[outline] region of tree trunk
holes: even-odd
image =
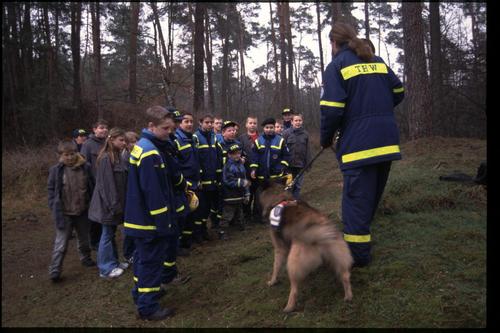
[[[22,57],[24,69],[24,84],[25,94],[29,96],[31,95],[31,89],[33,80],[31,79],[33,72],[33,38],[31,24],[31,19],[30,10],[31,12],[30,1],[25,3],[24,17],[24,21],[22,29]],[[56,41],[57,44],[57,38]]]
[[[229,4],[226,4],[226,10],[225,17],[223,20],[224,29],[223,27],[223,37],[224,39],[222,48],[223,48],[222,72],[221,85],[221,112],[225,115],[226,119],[229,115],[229,103],[228,99],[229,95],[228,91],[229,85],[229,68],[228,64],[229,52]]]
[[[278,1],[278,15],[279,19],[280,55],[281,70],[280,73],[280,92],[279,96],[280,106],[282,108],[289,106],[289,96],[288,96],[286,71],[287,67],[286,44],[285,40],[286,38],[286,30],[284,14],[284,7],[282,3]]]
[[[211,33],[209,15],[207,9],[205,12],[205,59],[207,70],[208,95],[208,112],[212,114],[214,113],[215,107],[214,89],[213,84],[212,56]]]
[[[140,6],[140,2],[131,2],[130,23],[130,32],[129,55],[129,99],[130,103],[135,104],[137,103],[137,41],[138,25]]]
[[[93,47],[94,69],[94,83],[95,89],[96,107],[99,119],[104,118],[103,111],[101,104],[101,53],[100,30],[100,6],[99,2],[90,3],[91,8],[92,24]]]
[[[431,101],[427,75],[425,54],[423,37],[424,33],[422,18],[422,3],[414,3],[402,2],[402,13],[405,59],[405,68],[407,75],[408,108],[409,134],[410,140],[430,136],[432,131],[431,108]]]
[[[169,66],[169,59],[167,50],[163,36],[162,30],[157,9],[155,1],[150,3],[152,9],[154,18],[158,31],[159,38],[162,51],[165,63],[166,70],[163,70],[164,88],[165,92],[166,102],[169,106],[175,106],[174,96],[171,93],[171,76],[168,70]]]
[[[294,86],[293,82],[294,74],[293,76],[294,58],[294,54],[293,49],[291,28],[290,17],[289,2],[283,2],[285,23],[287,44],[287,50],[288,72],[288,106],[295,109]]]
[[[431,1],[429,5],[430,35],[430,59],[431,69],[430,73],[432,101],[432,119],[435,124],[438,124],[441,119],[441,102],[442,96],[441,92],[442,82],[441,57],[441,42],[440,23],[439,2],[433,2]],[[437,127],[441,129],[441,126]]]
[[[48,3],[43,3],[43,13],[44,31],[46,52],[47,68],[46,66],[47,80],[47,88],[45,96],[46,103],[44,103],[45,108],[49,111],[49,128],[53,136],[55,130],[54,125],[56,121],[55,109],[56,105],[55,106],[54,82],[54,78],[53,53],[53,49],[51,43],[50,27],[49,23],[48,8]]]
[[[317,29],[319,48],[320,60],[321,70],[321,74],[323,77],[324,68],[324,64],[323,51],[321,33],[321,26],[320,7],[320,2],[316,0],[316,4],[317,24]]]
[[[82,96],[80,74],[80,37],[81,19],[82,3],[78,2],[72,2],[70,6],[71,6],[71,43],[73,66],[73,106],[76,107],[77,113],[80,118],[78,119],[82,120]]]
[[[365,29],[365,37],[366,39],[370,39],[370,33],[369,14],[369,4],[366,0],[365,2],[364,5],[365,23],[364,21]],[[379,52],[380,54],[380,49]]]
[[[273,105],[280,104],[281,102],[278,94],[279,90],[280,83],[279,76],[278,64],[277,47],[276,35],[275,33],[273,15],[272,6],[272,2],[269,3],[270,13],[271,33],[271,37],[273,49],[273,55],[274,55],[273,59],[275,76],[275,92],[273,95]]]
[[[205,2],[197,2],[195,5],[195,18],[194,43],[194,85],[193,108],[194,113],[204,110],[204,68],[203,64],[204,60],[204,19],[206,8]]]

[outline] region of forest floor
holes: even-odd
[[[266,225],[252,225],[245,231],[230,230],[230,241],[215,240],[196,247],[190,256],[179,258],[177,262],[182,272],[193,276],[186,285],[172,286],[161,301],[162,305],[176,308],[176,316],[160,322],[145,322],[137,320],[130,292],[133,284],[131,269],[119,278],[110,282],[99,278],[97,268],[86,268],[79,264],[75,240],[71,240],[64,264],[63,281],[57,285],[50,282],[47,269],[50,260],[54,232],[46,197],[46,165],[37,164],[31,169],[12,153],[2,157],[2,327],[322,327],[473,328],[486,326],[486,189],[481,186],[441,181],[438,177],[458,171],[474,176],[481,160],[486,160],[486,140],[452,139],[438,137],[402,144],[403,160],[394,162],[384,196],[372,226],[373,262],[369,267],[352,269],[353,301],[344,303],[342,287],[331,272],[322,268],[310,275],[300,292],[297,311],[286,316],[282,311],[288,298],[289,284],[285,270],[281,274],[281,283],[270,288],[265,285],[272,268],[273,252]],[[342,177],[332,152],[326,151],[315,163],[304,180],[303,198],[316,208],[328,214],[339,226]]]

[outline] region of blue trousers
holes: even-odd
[[[391,165],[390,161],[384,162],[343,171],[344,182],[342,204],[342,217],[344,228],[344,238],[349,246],[354,260],[354,265],[364,266],[371,262],[371,240],[370,227],[378,205],[384,190],[388,177]]]
[[[199,206],[194,213],[194,227],[193,231],[195,237],[199,237],[207,232],[206,224],[209,217],[211,218],[212,223],[212,227],[218,227],[220,219],[222,215],[221,207],[222,205],[222,200],[219,191],[215,190],[210,191],[199,191]]]
[[[160,287],[162,282],[165,254],[169,245],[168,242],[168,237],[156,237],[154,238],[135,238],[135,243],[136,249],[134,253],[134,263],[133,267],[135,284],[132,293],[134,301],[141,316],[148,316],[157,311],[160,307],[159,303]]]
[[[168,244],[165,250],[164,257],[162,274],[161,281],[162,284],[166,284],[170,282],[177,276],[178,272],[176,261],[177,256],[177,252],[180,244],[180,240],[179,238],[182,225],[177,221],[178,224],[176,228],[177,232],[171,236],[167,236],[167,242]]]
[[[115,239],[115,235],[117,227],[116,225],[110,225],[102,224],[102,231],[97,254],[97,264],[99,271],[101,275],[107,275],[115,268],[119,266],[118,254]]]

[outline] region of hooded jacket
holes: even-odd
[[[283,132],[283,137],[289,150],[290,154],[290,167],[299,168],[304,168],[311,159],[311,152],[309,140],[309,135],[307,131],[302,127],[298,128],[291,127]]]
[[[63,183],[64,169],[69,167],[60,162],[49,169],[48,184],[48,205],[51,211],[57,229],[63,229],[65,225],[63,201],[62,197],[63,193]],[[86,162],[84,157],[80,154],[78,154],[79,161],[72,167],[76,171],[81,170],[84,174],[87,180],[87,205],[90,200],[94,187],[94,178],[92,177],[90,164]]]
[[[105,138],[97,138],[94,134],[90,134],[88,139],[84,142],[81,148],[81,153],[85,158],[87,162],[91,165],[92,169],[92,174],[95,179],[96,175],[96,168],[95,164],[98,155],[105,142]]]

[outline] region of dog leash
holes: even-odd
[[[323,152],[325,149],[323,146],[318,153],[314,156],[314,158],[310,160],[307,164],[296,176],[290,184],[285,187],[285,190],[291,190],[297,181],[302,175]],[[333,148],[332,146],[332,150],[335,151]]]

